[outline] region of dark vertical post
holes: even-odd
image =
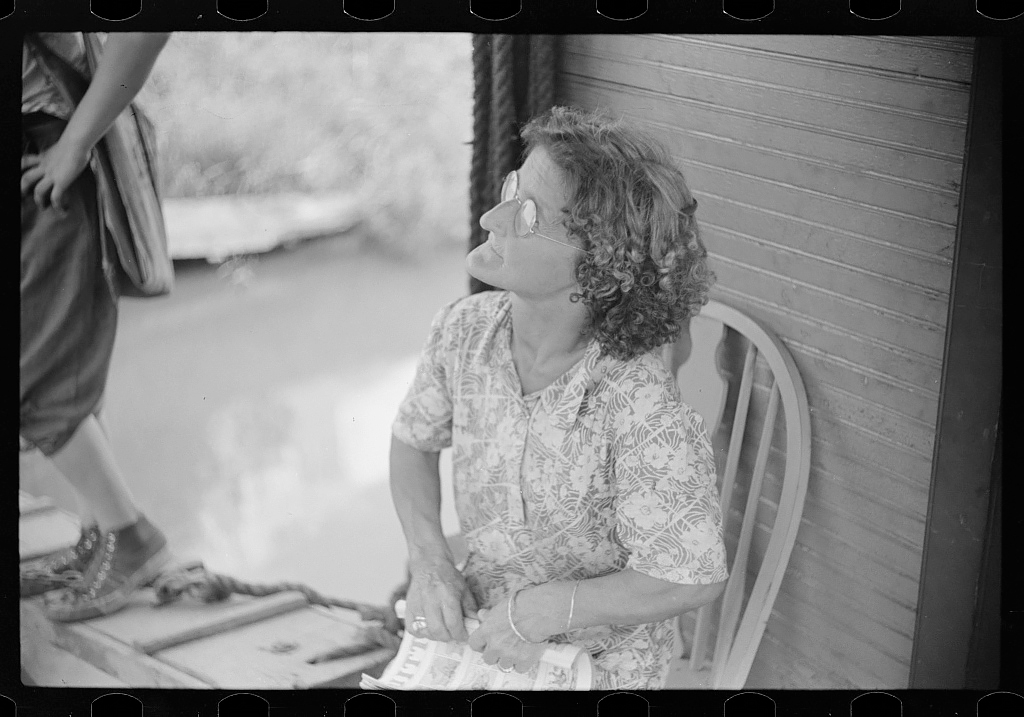
[[[979,38],[976,46],[956,247],[954,257],[936,436],[909,688],[963,689],[966,680],[968,652],[975,622],[976,596],[982,572],[986,529],[989,517],[1002,381],[1002,170],[1003,50],[1001,38]]]

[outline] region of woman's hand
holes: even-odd
[[[81,174],[88,164],[89,158],[89,149],[62,137],[52,147],[38,155],[26,155],[22,157],[21,193],[23,198],[30,193],[34,194],[35,203],[41,210],[53,207],[60,212],[66,211],[65,195],[68,189]]]
[[[542,606],[536,598],[544,599],[541,593],[557,591],[556,584],[547,584],[519,592],[515,599],[513,618],[519,632],[531,642],[522,640],[511,627],[508,617],[508,598],[504,598],[488,610],[480,610],[478,616],[481,621],[481,626],[469,636],[469,646],[477,652],[482,652],[485,663],[494,664],[507,671],[511,669],[525,673],[538,663],[545,648],[543,641],[558,632],[552,619],[542,611]]]
[[[462,575],[447,555],[419,559],[410,563],[410,583],[406,598],[406,627],[416,635],[443,642],[466,642],[469,636],[465,628],[464,616],[476,617],[477,604]],[[418,616],[426,619],[426,628],[416,628],[412,625]]]

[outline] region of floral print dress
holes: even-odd
[[[552,581],[594,578],[628,568],[674,584],[707,584],[727,579],[726,559],[713,455],[702,418],[679,399],[675,381],[655,352],[624,362],[601,356],[597,341],[592,342],[579,362],[543,390],[524,396],[511,356],[510,294],[492,290],[460,299],[441,310],[435,318],[413,382],[393,424],[394,437],[421,451],[436,452],[451,446],[456,511],[470,553],[463,573],[481,608],[495,604],[513,589]],[[583,646],[594,658],[597,689],[656,689],[664,686],[675,642],[673,620],[647,624],[578,629],[551,639]]]

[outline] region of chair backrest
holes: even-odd
[[[762,637],[791,554],[801,518],[810,470],[810,415],[804,386],[792,357],[777,336],[748,315],[713,300],[690,322],[689,335],[666,349],[665,359],[675,371],[683,399],[702,415],[712,440],[719,434],[729,392],[718,363],[720,349],[729,329],[743,336],[747,343],[725,455],[725,467],[720,476],[723,516],[740,513],[742,517],[734,547],[729,579],[719,605],[707,605],[698,609],[689,666],[693,671],[703,668],[713,625],[717,622],[710,681],[713,689],[742,689]],[[785,424],[785,468],[773,526],[745,604],[750,554],[780,400]],[[769,396],[760,435],[747,437],[747,425],[755,420],[750,408],[755,381],[755,362],[760,355],[770,371]],[[740,457],[746,443],[746,451],[757,451],[749,477],[740,475]],[[748,487],[745,507],[731,504],[737,484]],[[686,352],[686,344],[690,345],[689,354],[677,369],[673,358]]]

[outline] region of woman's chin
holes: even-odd
[[[477,247],[466,256],[466,268],[470,276],[490,285],[497,286],[496,282],[500,270],[503,265],[503,258],[494,251],[492,247],[485,243]]]

